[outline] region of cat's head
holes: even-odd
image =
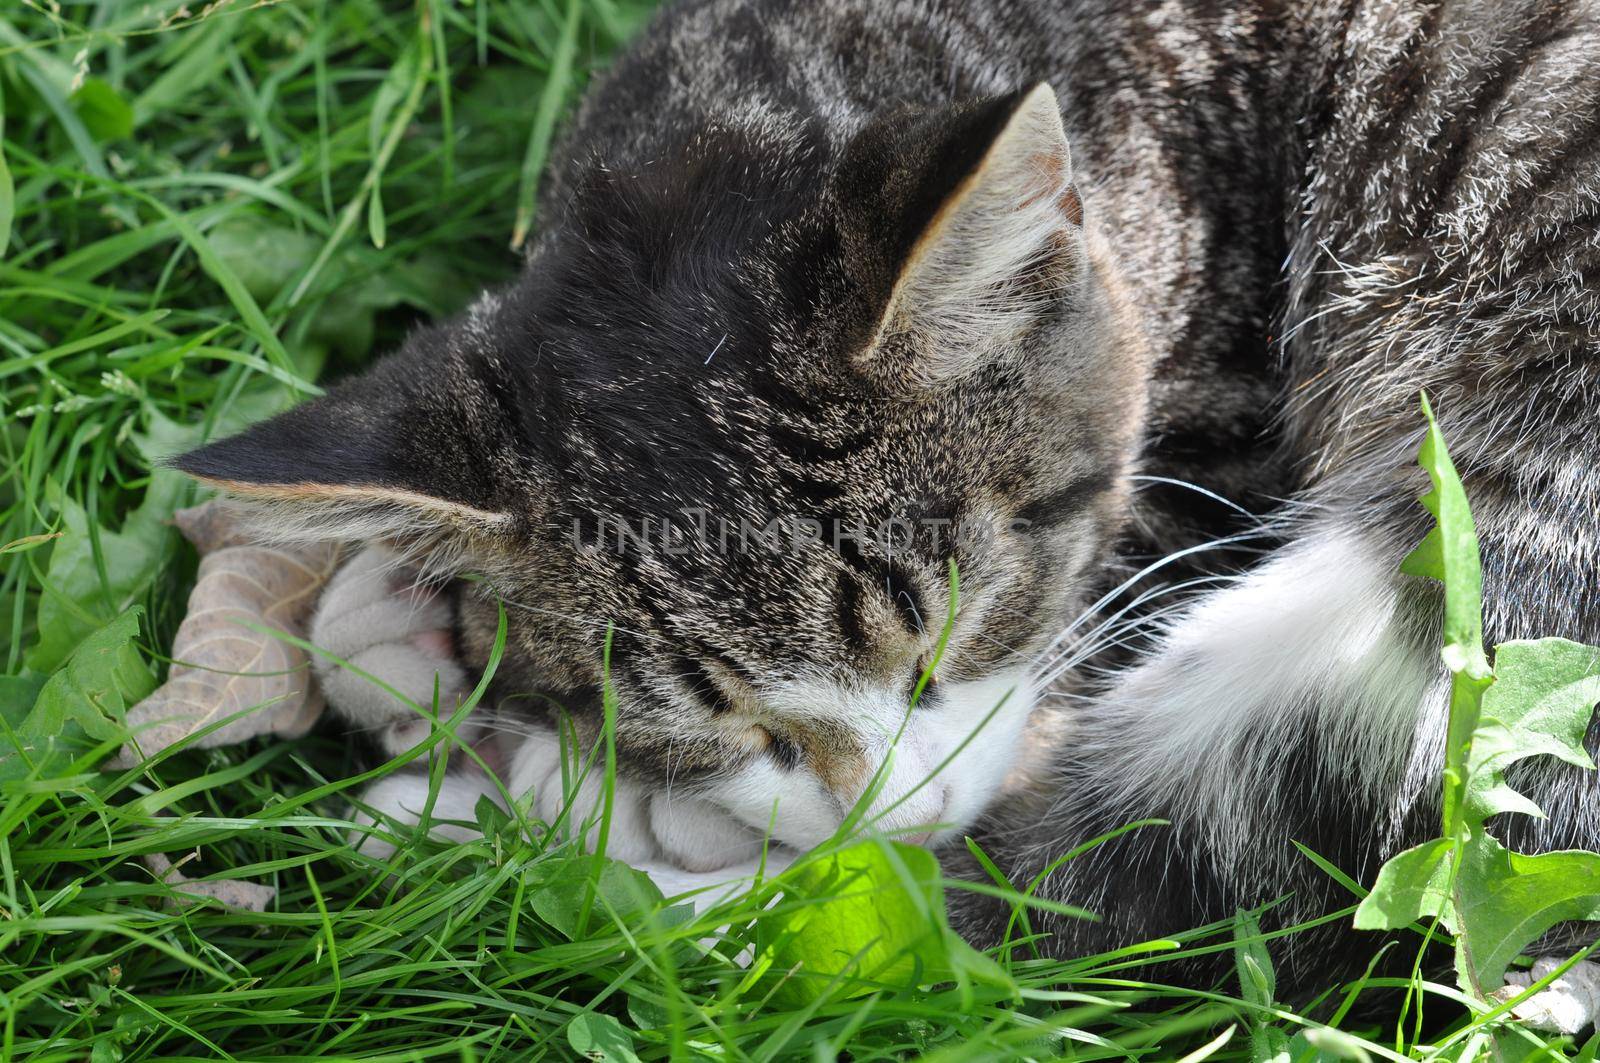
[[[1011,768],[1034,696],[1029,668],[1071,615],[1124,509],[1127,473],[1142,421],[1145,357],[1121,323],[1084,221],[1054,93],[1044,85],[1000,99],[881,116],[836,150],[806,121],[709,119],[673,155],[645,165],[585,167],[565,214],[552,223],[517,283],[481,299],[459,320],[420,332],[364,375],[295,410],[179,459],[182,469],[267,505],[277,527],[301,535],[397,541],[479,572],[507,605],[510,627],[502,690],[537,686],[594,727],[606,626],[614,626],[610,672],[619,700],[617,744],[628,771],[656,775],[765,829],[777,800],[776,836],[803,845],[831,834],[900,737],[873,811],[899,804],[879,826],[971,822]],[[483,595],[463,625],[479,659],[493,626],[494,605]],[[953,614],[943,655],[914,709],[910,698]]]

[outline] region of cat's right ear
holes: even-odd
[[[316,399],[229,437],[171,459],[168,464],[249,504],[264,532],[280,538],[355,541],[383,540],[427,551],[446,541],[511,532],[526,502],[504,419],[486,388],[461,361],[438,355],[428,359],[415,340],[409,350],[378,363],[372,370]]]
[[[1081,235],[1083,215],[1057,98],[1047,83],[993,100],[886,117],[866,128],[851,145],[841,167],[841,196],[856,266],[876,300],[870,328],[854,355],[856,364],[874,377],[934,385],[966,375],[1014,344],[1040,316],[1068,294],[1087,268]]]

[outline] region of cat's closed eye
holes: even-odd
[[[765,728],[760,727],[756,728],[764,737],[767,743],[765,751],[784,770],[792,770],[798,766],[802,757],[801,747],[794,741],[776,734]]]
[[[897,565],[889,564],[884,577],[884,589],[903,624],[916,636],[921,637],[926,633],[923,601],[915,585],[907,574]]]
[[[700,659],[686,654],[678,656],[676,672],[691,698],[710,709],[714,715],[732,714],[749,707],[754,695],[746,683],[738,677],[735,670],[726,665],[711,659]]]
[[[907,687],[908,697],[914,695],[919,684],[923,684],[919,703],[925,703],[937,696],[939,681],[937,671],[933,669],[931,658],[920,658],[911,670]]]

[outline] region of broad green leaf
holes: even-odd
[[[123,139],[131,136],[134,128],[133,109],[109,83],[100,78],[90,77],[72,94],[71,103],[88,130],[101,143]]]
[[[481,833],[487,838],[493,839],[509,826],[516,823],[498,801],[485,794],[480,796],[474,807],[474,819]]]
[[[314,259],[320,243],[315,237],[286,225],[275,224],[258,215],[246,214],[218,224],[208,235],[214,253],[238,278],[254,299],[263,304],[270,303],[287,284]]]
[[[1455,843],[1451,839],[1438,838],[1397,854],[1383,865],[1370,891],[1357,908],[1354,918],[1355,928],[1373,930],[1402,928],[1419,920],[1449,916],[1449,876]]]
[[[86,635],[137,600],[150,585],[180,542],[170,519],[174,511],[186,503],[192,493],[192,482],[180,473],[158,466],[161,461],[203,442],[207,431],[204,424],[181,425],[154,412],[148,415],[144,430],[133,435],[132,442],[153,469],[144,497],[119,530],[97,529],[105,576],[103,583],[86,512],[72,498],[62,498],[62,533],[52,548],[37,612],[39,640],[26,657],[27,667],[46,674],[60,665]],[[273,384],[245,390],[216,417],[208,432],[213,437],[229,434],[284,407],[285,389]]]
[[[405,304],[437,317],[453,313],[472,296],[466,279],[437,259],[426,257],[403,261],[362,246],[350,246],[336,255],[338,286],[321,299],[305,332],[308,340],[331,347],[347,358],[366,356],[373,345],[375,313]],[[319,239],[252,214],[225,222],[208,234],[214,251],[260,303],[269,304],[314,262],[321,245]]]
[[[1483,697],[1481,721],[1470,752],[1468,780],[1469,815],[1478,823],[1505,811],[1543,816],[1536,806],[1506,785],[1501,775],[1512,763],[1531,756],[1548,755],[1582,768],[1595,767],[1584,747],[1584,737],[1600,694],[1600,650],[1564,639],[1550,638],[1537,641],[1518,641],[1499,646],[1495,654],[1495,680]]]
[[[40,673],[26,671],[19,675],[0,676],[0,719],[13,728],[19,726],[22,720],[31,710],[36,701],[40,691],[49,677]]]
[[[131,513],[119,532],[100,527],[98,536],[106,580],[102,582],[100,565],[96,561],[88,518],[82,507],[68,497],[61,500],[64,533],[52,549],[37,613],[39,640],[27,656],[27,664],[34,671],[52,673],[90,633],[127,608],[145,591],[178,540],[168,520],[188,494],[187,480],[177,473],[163,470],[154,474],[138,509]]]
[[[1455,927],[1463,942],[1456,958],[1463,986],[1493,987],[1501,984],[1507,964],[1532,941],[1561,921],[1600,918],[1600,854],[1572,851],[1530,856],[1508,851],[1483,830],[1489,817],[1508,811],[1543,816],[1537,805],[1507,785],[1503,772],[1515,762],[1536,755],[1550,756],[1586,769],[1594,766],[1582,743],[1600,693],[1600,650],[1558,638],[1505,644],[1495,651],[1495,679],[1483,699],[1481,720],[1470,750],[1466,814],[1470,832],[1455,888]]]
[[[575,1017],[567,1027],[569,1043],[581,1058],[609,1063],[638,1063],[632,1036],[613,1016],[594,1012],[586,1012]]]
[[[578,938],[580,911],[588,878],[593,872],[593,857],[576,855],[558,864],[530,898],[529,903],[535,913],[558,932],[574,940]],[[662,901],[662,894],[648,876],[620,862],[606,859],[596,881],[589,928],[593,931],[600,923],[592,917],[594,913],[614,913],[621,919],[650,910]]]
[[[764,920],[758,927],[758,953],[770,960],[773,970],[783,979],[776,991],[778,998],[803,1003],[824,993],[833,977],[844,974],[861,982],[846,989],[844,995],[861,995],[878,987],[870,983],[908,984],[916,975],[941,967],[947,932],[939,862],[927,850],[898,843],[869,841],[800,864],[782,876],[787,903],[795,906],[787,920]]]
[[[1456,892],[1458,910],[1456,931],[1465,945],[1457,952],[1457,968],[1463,985],[1493,989],[1503,983],[1506,967],[1524,948],[1560,922],[1600,919],[1600,854],[1580,851],[1561,851],[1529,856],[1507,850],[1488,835],[1480,835],[1469,845],[1458,876]]]
[[[156,681],[136,650],[140,610],[135,606],[82,640],[65,664],[43,686],[31,710],[14,725],[6,713],[10,736],[0,740],[0,781],[18,778],[62,755],[78,755],[94,743],[120,737],[125,710],[153,690]]]
[[[671,1011],[659,1001],[648,987],[643,991],[629,991],[627,1003],[628,1015],[635,1028],[644,1029],[666,1027],[672,1022]]]

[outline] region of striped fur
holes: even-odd
[[[1321,912],[1340,898],[1289,844],[1299,839],[1360,877],[1429,823],[1441,717],[1434,592],[1394,571],[1420,532],[1417,392],[1432,394],[1480,517],[1492,639],[1545,633],[1600,640],[1600,443],[1594,430],[1600,183],[1600,30],[1594,0],[814,0],[692,0],[668,9],[588,95],[546,187],[550,220],[520,281],[331,396],[185,466],[274,497],[278,512],[327,532],[340,515],[303,485],[373,488],[350,530],[371,537],[375,512],[411,541],[467,559],[511,605],[514,625],[501,691],[557,694],[592,733],[602,627],[614,621],[621,747],[630,774],[753,821],[768,794],[822,794],[819,809],[855,791],[948,604],[945,577],[953,555],[963,589],[945,688],[975,691],[1026,661],[1065,710],[1036,725],[1062,736],[1053,765],[1027,774],[976,833],[1018,882],[1084,839],[1142,816],[1170,819],[1064,865],[1042,883],[1046,896],[1105,909],[1103,923],[1037,919],[1066,954],[1176,930],[1293,892],[1281,918]],[[922,537],[897,550],[831,546],[744,555],[706,548],[580,551],[559,534],[616,512],[631,520],[688,510],[737,515],[1028,519],[1030,531],[952,550]],[[1507,829],[1525,847],[1598,842],[1593,780],[1539,765],[1529,775],[1553,819]],[[1139,591],[1101,596],[1150,560],[1174,555],[1161,574],[1205,592],[1174,613]],[[1337,971],[1368,948],[1336,930],[1284,961],[1285,980]],[[924,746],[983,714],[975,694],[911,712]],[[1144,653],[1092,648],[1128,628],[1103,612],[1064,627],[1092,601],[1146,620]],[[485,657],[493,607],[466,594],[458,636],[469,660]],[[962,895],[956,915],[974,940],[993,940],[1010,913]],[[788,837],[805,842],[839,810],[797,815]],[[961,807],[997,788],[992,766]],[[448,504],[391,507],[407,491]]]

